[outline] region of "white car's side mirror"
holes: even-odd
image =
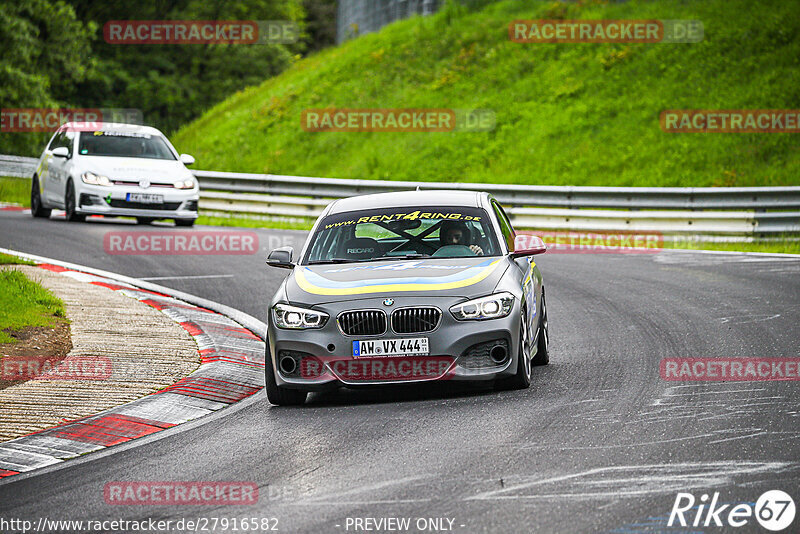
[[[55,148],[52,152],[53,156],[64,158],[69,158],[69,152],[68,148],[62,146]]]
[[[180,156],[180,160],[184,165],[189,166],[194,164],[196,159],[192,156],[188,154],[181,154]]]

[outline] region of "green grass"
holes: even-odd
[[[314,221],[303,222],[285,221],[266,218],[262,219],[241,217],[230,217],[210,216],[202,215],[202,205],[201,208],[201,214],[195,223],[201,225],[252,228],[265,228],[295,230],[310,230]]]
[[[0,253],[0,265],[18,264],[25,265],[34,265],[34,262],[15,256]]]
[[[751,242],[733,242],[727,243],[687,241],[674,243],[665,242],[663,248],[697,250],[731,251],[748,252],[777,253],[800,254],[800,241],[787,239],[782,239],[778,240],[758,240]]]
[[[20,271],[13,269],[0,270],[0,343],[11,343],[15,341],[5,330],[15,331],[31,326],[50,326],[56,318],[66,318],[64,303],[39,284],[29,279]]]
[[[25,207],[30,207],[30,197],[31,179],[12,177],[0,177],[0,201],[17,204],[21,205]]]
[[[668,241],[663,243],[663,249],[707,250],[752,252],[800,254],[800,241],[787,238],[778,240],[758,240],[751,242],[735,242],[727,243],[694,241],[690,236],[687,240],[673,243]],[[290,223],[271,220],[252,219],[239,217],[210,217],[201,215],[196,224],[215,226],[254,228],[290,229],[310,231],[312,224],[311,220],[307,223]]]
[[[568,3],[503,0],[476,11],[450,6],[431,17],[415,17],[301,60],[283,74],[231,96],[171,137],[181,152],[193,153],[202,169],[348,178],[540,184],[635,186],[763,186],[800,184],[799,134],[663,133],[658,115],[664,109],[797,109],[800,95],[800,2],[780,0],[682,0]],[[507,26],[512,20],[541,18],[588,19],[700,19],[705,25],[705,40],[696,44],[519,44],[508,41]],[[302,131],[299,118],[305,108],[417,108],[492,109],[498,124],[490,133],[314,133]]]

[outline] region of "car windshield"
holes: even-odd
[[[444,207],[376,209],[341,213],[328,216],[318,225],[303,263],[309,264],[381,261],[405,258],[437,257],[442,258],[460,258],[476,256],[496,256],[501,254],[497,239],[487,214],[483,209],[471,207]]]
[[[92,132],[82,132],[80,135],[78,151],[81,156],[99,156],[141,158],[168,160],[176,159],[162,136],[140,133],[105,131],[96,131]]]

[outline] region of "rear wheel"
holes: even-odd
[[[74,186],[73,182],[70,180],[67,185],[65,193],[65,202],[66,220],[72,222],[80,222],[85,220],[86,216],[81,214],[76,213],[76,202]]]
[[[269,345],[267,344],[265,356],[265,377],[267,397],[270,403],[279,406],[291,406],[302,405],[305,401],[307,397],[307,392],[285,388],[277,385],[271,356],[269,352]]]
[[[546,301],[544,289],[542,289],[541,310],[539,324],[537,344],[537,352],[532,361],[532,365],[535,366],[547,365],[549,362],[549,336]]]
[[[31,203],[31,213],[33,217],[40,218],[48,218],[51,214],[51,209],[44,208],[42,203],[39,186],[39,180],[37,176],[34,176],[32,181],[31,196],[30,205]]]

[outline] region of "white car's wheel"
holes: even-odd
[[[81,214],[76,213],[76,198],[74,186],[72,180],[69,180],[66,187],[65,194],[65,202],[66,220],[72,222],[80,222],[85,220],[86,216]]]
[[[33,217],[40,218],[49,218],[51,214],[51,209],[45,208],[43,206],[39,186],[39,180],[37,176],[34,176],[32,181],[31,194],[31,198],[30,202],[31,206],[31,213]]]

